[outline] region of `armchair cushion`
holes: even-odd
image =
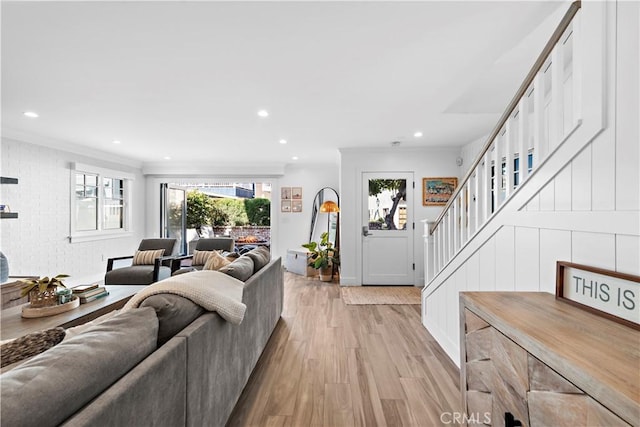
[[[164,249],[159,249],[157,250],[147,250],[143,251],[139,250],[135,253],[133,258],[132,265],[152,265],[155,263],[155,259],[163,256],[165,251]]]
[[[134,265],[134,266],[119,268],[109,271],[105,276],[105,285],[146,285],[154,282],[154,266],[150,265]],[[166,266],[160,266],[157,280],[159,281],[171,276],[171,268]]]
[[[192,261],[192,265],[205,265],[210,257],[215,251],[195,250],[194,249]]]

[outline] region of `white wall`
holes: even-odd
[[[455,164],[460,152],[458,148],[397,148],[384,149],[341,149],[340,184],[341,201],[343,207],[341,213],[341,285],[362,285],[362,237],[361,233],[362,221],[362,172],[412,172],[416,183],[414,194],[414,219],[416,223],[414,238],[414,261],[416,264],[415,285],[424,285],[424,271],[422,231],[419,221],[425,219],[434,220],[440,213],[442,207],[423,207],[421,201],[422,195],[421,191],[422,177],[459,177],[461,173],[460,168]]]
[[[108,257],[128,255],[133,253],[144,234],[144,221],[145,209],[143,201],[144,180],[139,169],[103,160],[104,156],[98,154],[94,157],[76,154],[3,137],[1,145],[1,175],[18,178],[18,185],[0,185],[0,203],[11,205],[11,210],[19,213],[19,219],[4,219],[0,221],[0,249],[7,256],[11,275],[52,275],[63,273],[73,276],[66,282],[74,284],[103,278]],[[70,244],[70,178],[72,161],[128,172],[136,175],[133,182],[132,233],[129,237]]]
[[[460,178],[463,178],[465,173],[468,171],[474,161],[486,142],[489,135],[485,135],[461,147],[460,152],[460,156],[462,159],[463,163],[461,167],[461,171],[462,173]]]
[[[301,245],[308,242],[311,219],[312,203],[317,192],[324,187],[330,187],[336,190],[340,196],[341,210],[345,204],[339,189],[339,169],[337,164],[327,164],[323,165],[291,165],[286,168],[285,174],[279,181],[279,187],[303,187],[303,211],[299,213],[280,213],[279,191],[276,195],[277,200],[276,207],[278,229],[277,231],[279,251],[285,260],[286,251],[290,249],[302,250]],[[326,214],[320,213],[318,219],[316,230],[326,231]]]
[[[591,50],[585,52],[583,122],[531,177],[504,207],[434,279],[423,292],[423,322],[454,362],[459,363],[459,339],[458,292],[468,290],[540,291],[555,293],[555,261],[568,261],[640,276],[640,154],[639,106],[640,90],[640,38],[638,32],[640,21],[640,2],[596,3],[582,2],[584,39]],[[602,38],[602,24],[605,25],[607,37]],[[602,61],[598,55],[606,51],[606,61]],[[602,100],[598,103],[590,102],[597,97]]]

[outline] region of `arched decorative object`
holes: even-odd
[[[339,217],[340,199],[336,190],[330,187],[324,187],[317,192],[312,205],[310,230],[309,237],[309,241],[318,240],[321,233],[324,232],[324,229],[317,234],[317,238],[314,240],[315,229],[318,222],[318,218],[321,212],[321,208],[325,202],[333,201],[338,208],[338,210],[332,210],[327,212],[328,218],[328,224],[329,240],[333,243],[336,248],[339,248],[339,238],[340,234],[339,229]]]

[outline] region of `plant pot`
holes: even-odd
[[[31,307],[35,308],[39,308],[44,307],[53,306],[58,304],[57,286],[51,286],[47,288],[44,292],[40,292],[36,285],[29,293],[29,299]]]
[[[327,267],[319,269],[319,277],[320,281],[327,282],[333,281],[332,280],[332,267]]]

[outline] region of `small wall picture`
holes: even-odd
[[[281,199],[284,200],[290,200],[292,197],[292,188],[290,187],[282,187],[281,190]]]
[[[302,200],[292,200],[292,207],[291,205],[292,212],[297,213],[302,212]]]
[[[302,198],[302,187],[292,187],[292,193],[291,191],[292,199],[297,200],[301,200]]]
[[[290,213],[292,210],[292,204],[291,200],[282,200],[281,203],[281,212],[288,213]]]
[[[422,198],[423,206],[436,206],[445,205],[457,187],[457,177],[446,177],[442,178],[438,177],[439,178],[423,178],[422,192],[423,192]]]

